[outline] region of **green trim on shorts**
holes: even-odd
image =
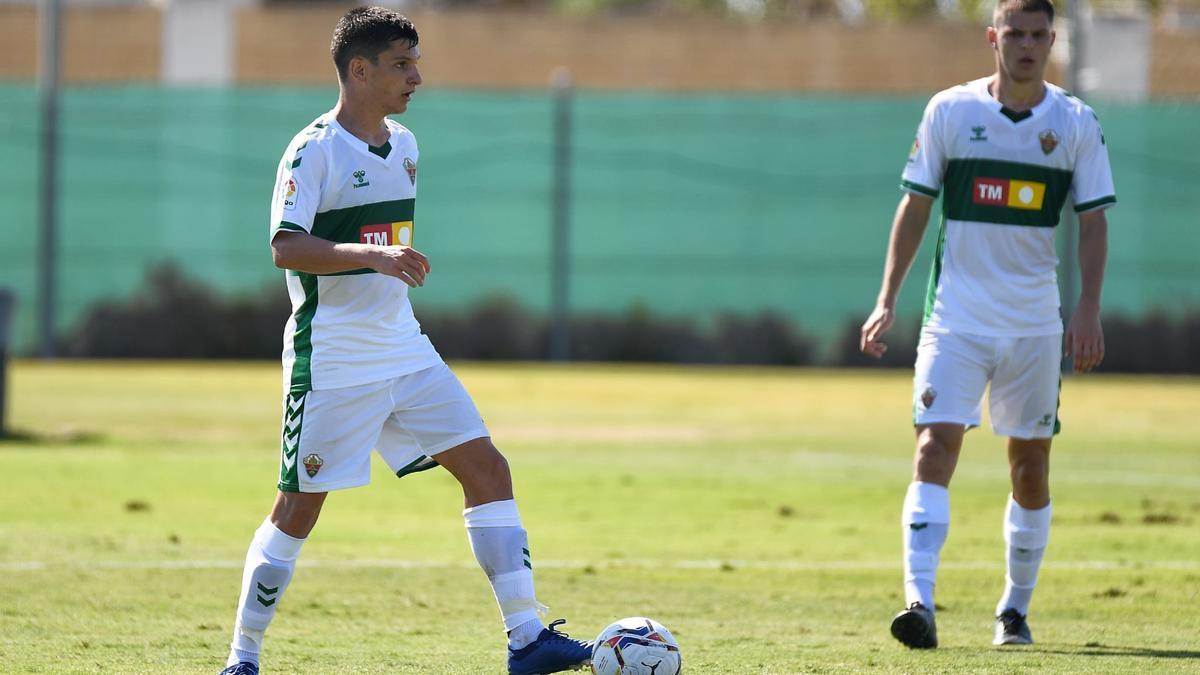
[[[424,455],[396,471],[397,478],[402,478],[407,475],[431,469],[439,466],[438,462],[430,457]]]
[[[1056,402],[1055,418],[1054,421],[1052,434],[1056,436],[1060,433],[1062,425],[1059,416],[1059,411],[1061,407],[1062,376],[1060,372],[1058,388],[1059,392]]]
[[[280,476],[278,484],[278,490],[286,492],[299,492],[298,475],[298,466],[299,442],[302,430],[304,411],[307,396],[307,392],[293,392],[286,395],[281,436],[281,453]]]

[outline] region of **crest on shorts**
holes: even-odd
[[[405,157],[403,164],[405,169],[410,179],[410,183],[415,184],[417,172],[417,164],[410,158]]]
[[[1039,134],[1039,139],[1042,151],[1046,156],[1052,153],[1058,145],[1060,141],[1059,136],[1051,129],[1047,129]]]
[[[937,396],[937,392],[931,387],[927,387],[921,395],[920,399],[923,406],[927,409],[933,404]],[[306,461],[306,467],[307,465],[307,459]]]
[[[303,464],[307,473],[310,478],[316,475],[324,464],[324,460],[314,453],[303,458]]]

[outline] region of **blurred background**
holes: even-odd
[[[446,358],[561,359],[861,366],[856,330],[875,300],[900,172],[926,100],[939,89],[991,73],[994,64],[983,37],[993,4],[977,0],[416,0],[385,3],[411,16],[421,35],[423,85],[401,122],[416,132],[422,150],[415,245],[431,257],[435,274],[412,296],[417,315]],[[22,356],[278,358],[288,301],[266,244],[275,167],[292,135],[337,101],[328,45],[333,24],[352,3],[251,0],[0,0],[0,286],[16,298],[7,348]],[[1048,78],[1077,92],[1097,110],[1107,136],[1119,202],[1110,215],[1110,256],[1104,296],[1109,371],[1200,372],[1200,21],[1200,0],[1106,0],[1059,6],[1058,41]],[[893,350],[883,365],[910,366],[934,237],[929,235],[904,289]],[[1064,293],[1074,294],[1073,219],[1060,226]],[[58,4],[59,50],[42,20]]]

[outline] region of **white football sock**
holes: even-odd
[[[463,514],[471,546],[477,560],[490,581],[503,618],[505,629],[510,632],[510,648],[519,648],[536,638],[542,627],[538,612],[547,609],[536,600],[526,531],[522,528],[519,514],[514,500],[502,500],[464,509]],[[529,622],[536,622],[536,630],[531,626]]]
[[[948,535],[949,515],[949,497],[947,488],[933,483],[913,482],[909,486],[903,506],[902,519],[904,554],[905,606],[909,606],[914,602],[919,602],[932,612],[935,608],[933,597],[936,575],[941,549]]]
[[[997,616],[1010,607],[1023,615],[1027,615],[1029,606],[1048,541],[1052,511],[1050,503],[1040,509],[1026,509],[1017,504],[1010,493],[1007,505],[1004,529],[1007,552],[1007,570],[1005,588],[996,610]]]
[[[296,559],[305,540],[292,537],[284,533],[274,526],[268,517],[256,531],[248,550],[245,563],[242,588],[229,658],[227,666],[246,660],[257,664],[264,634],[277,609],[279,601],[292,577]]]

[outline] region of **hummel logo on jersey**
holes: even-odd
[[[356,188],[364,187],[370,185],[370,182],[366,180],[366,172],[360,169],[352,173],[354,180],[353,187]]]
[[[1045,183],[1029,181],[976,177],[974,181],[972,199],[975,204],[1030,210],[1038,210],[1042,208],[1046,187]]]
[[[1055,131],[1051,129],[1046,129],[1039,135],[1039,139],[1042,151],[1045,155],[1049,155],[1055,150],[1059,143],[1059,138]]]
[[[973,134],[969,140],[972,141],[987,141],[986,130],[986,126],[973,126],[971,129]]]

